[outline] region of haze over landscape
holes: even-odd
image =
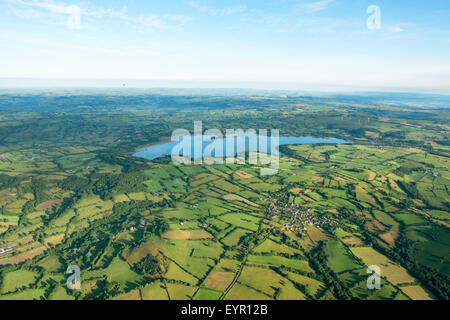
[[[37,85],[35,81],[17,81],[24,78],[51,79],[66,79],[64,83],[83,87],[83,81],[66,81],[70,79],[85,79],[88,86],[105,86],[102,82],[93,80],[183,80],[182,87],[203,86],[212,80],[216,87],[248,87],[280,89],[349,90],[432,90],[449,93],[450,87],[450,38],[449,6],[445,0],[427,1],[392,1],[290,0],[252,1],[233,0],[221,1],[191,0],[159,1],[96,1],[69,2],[45,0],[0,0],[0,78],[16,78],[13,83],[23,86]],[[381,9],[381,29],[368,29],[366,22],[370,16],[366,11],[374,3]],[[0,86],[8,86],[9,81],[1,80]],[[43,81],[41,85],[56,83]],[[200,81],[189,85],[189,80]]]

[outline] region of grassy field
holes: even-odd
[[[3,133],[0,151],[0,247],[14,245],[14,252],[0,256],[0,299],[141,299],[145,300],[182,299],[281,299],[442,299],[448,291],[445,284],[450,274],[449,154],[447,117],[425,110],[419,128],[401,124],[417,115],[409,109],[393,107],[388,108],[315,106],[303,103],[290,105],[280,113],[269,105],[240,109],[213,111],[205,107],[201,114],[188,110],[173,114],[137,107],[130,113],[113,107],[110,122],[78,106],[37,118],[26,111],[17,111],[17,115],[0,113],[0,129]],[[337,136],[354,142],[340,145],[327,144],[283,146],[279,172],[273,176],[261,176],[260,164],[176,165],[165,159],[149,161],[130,156],[136,148],[165,133],[169,136],[173,126],[187,123],[199,115],[212,116],[209,125],[221,125],[225,118],[228,125],[238,125],[252,122],[267,126],[269,111],[273,125],[283,125],[283,135]],[[80,265],[83,287],[79,293],[65,289],[66,272],[68,265]],[[366,267],[378,264],[383,278],[382,290],[368,291]],[[355,120],[371,118],[362,131],[355,124]],[[389,114],[388,120],[379,121],[379,113]],[[432,146],[422,144],[424,139],[433,142]],[[355,115],[355,119],[348,120],[343,116]],[[240,123],[238,116],[249,120]]]
[[[363,247],[359,248],[353,248],[350,250],[368,266],[375,265],[380,266],[382,274],[387,279],[392,283],[396,285],[401,284],[405,284],[414,282],[416,280],[408,274],[407,270],[400,266],[395,264],[386,257],[376,251],[372,248],[368,247]]]
[[[27,288],[36,282],[38,276],[36,272],[25,270],[19,270],[17,271],[11,272],[6,275],[3,280],[1,290],[2,294],[15,292],[21,289]]]

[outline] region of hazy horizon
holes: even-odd
[[[413,88],[401,87],[376,87],[324,84],[288,82],[252,81],[212,81],[190,80],[158,80],[114,79],[41,79],[19,78],[0,78],[0,89],[109,89],[205,89],[222,89],[276,91],[286,91],[316,93],[328,93],[332,94],[341,93],[346,93],[346,94],[366,92],[371,93],[397,93],[420,94],[427,94],[450,95],[450,90],[440,89]]]
[[[137,81],[197,81],[208,87],[222,82],[226,87],[239,85],[247,88],[251,84],[257,88],[339,91],[369,90],[450,92],[450,20],[450,4],[443,0],[428,2],[409,1],[363,0],[355,2],[336,0],[275,0],[265,1],[243,0],[215,1],[211,0],[137,1],[117,1],[93,0],[89,1],[37,0],[0,0],[0,78],[35,79],[104,79],[134,82],[129,86],[140,86]],[[0,86],[10,86],[2,81]]]

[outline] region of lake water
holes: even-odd
[[[273,154],[279,154],[278,148],[271,148],[271,139],[266,137],[255,134],[256,135],[250,137],[240,136],[227,136],[223,139],[212,142],[208,136],[197,136],[183,137],[180,139],[187,139],[186,143],[190,146],[190,150],[185,150],[185,155],[192,157],[193,154],[197,158],[202,156],[203,152],[207,152],[212,147],[211,143],[216,143],[218,142],[223,144],[223,151],[214,151],[210,153],[212,156],[216,156],[217,152],[221,156],[233,157],[239,153],[245,151],[260,151]],[[180,142],[176,141],[151,146],[139,150],[134,156],[151,160],[171,155],[174,148]],[[333,138],[292,137],[279,137],[279,146],[286,145],[317,144],[345,144],[350,142],[341,139]],[[230,148],[226,149],[227,143],[234,143],[234,147],[231,151]],[[245,145],[237,143],[238,139],[244,139]],[[267,140],[265,147],[259,144],[265,140]],[[195,145],[202,145],[202,148],[195,148]],[[251,138],[255,139],[252,141],[257,143],[251,143]]]

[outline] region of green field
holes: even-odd
[[[293,96],[287,99],[267,93],[267,99],[256,99],[247,95],[210,97],[155,94],[122,96],[108,93],[72,95],[60,106],[61,95],[0,95],[0,249],[13,244],[13,251],[0,256],[0,299],[78,299],[195,300],[274,299],[282,300],[413,299],[449,299],[450,267],[449,195],[450,182],[449,109],[417,108],[394,105],[384,106],[355,102],[351,104],[335,100],[325,103],[321,99]],[[278,173],[272,176],[261,176],[261,164],[175,165],[168,157],[150,160],[132,156],[136,149],[159,142],[178,127],[189,128],[195,119],[205,119],[205,128],[246,128],[250,125],[265,128],[282,128],[281,136],[338,137],[352,142],[347,144],[311,144],[282,146]],[[381,265],[383,289],[372,291],[366,287],[367,267],[372,264]],[[66,288],[67,266],[76,265],[81,269],[82,290],[73,291]]]

